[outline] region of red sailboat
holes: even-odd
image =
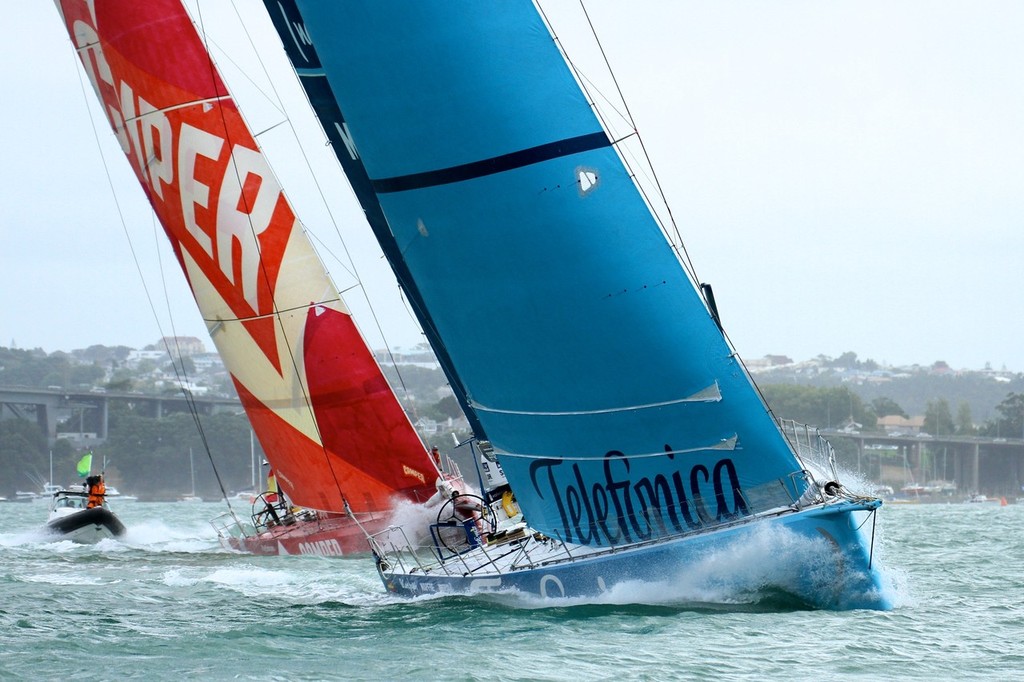
[[[78,54],[113,129],[166,234],[285,498],[259,498],[250,524],[230,514],[214,523],[225,545],[249,552],[341,554],[369,550],[357,520],[367,529],[382,528],[397,500],[423,501],[433,494],[439,473],[373,357],[216,69],[202,40],[179,0],[59,0],[57,4]]]

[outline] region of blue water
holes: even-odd
[[[250,557],[222,551],[208,523],[224,506],[128,502],[114,508],[130,530],[124,539],[86,547],[44,537],[37,530],[47,514],[42,504],[2,504],[7,529],[0,534],[0,679],[474,680],[845,679],[957,680],[1019,678],[1024,667],[1024,591],[1021,566],[1024,555],[1024,505],[908,505],[883,508],[876,545],[898,608],[887,613],[807,611],[778,599],[744,604],[719,593],[677,604],[638,586],[633,594],[616,594],[616,604],[556,605],[450,597],[407,602],[386,595],[369,560],[308,557]]]

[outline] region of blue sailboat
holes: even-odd
[[[321,3],[302,0],[265,0],[285,48],[375,234],[443,366],[476,436],[464,446],[503,475],[502,485],[480,491],[481,514],[458,516],[459,490],[427,529],[393,528],[369,538],[385,588],[399,595],[512,591],[546,598],[595,599],[623,584],[672,582],[701,573],[711,583],[741,591],[778,590],[823,608],[888,608],[873,552],[873,533],[880,500],[852,492],[840,483],[831,447],[812,431],[780,423],[768,409],[722,329],[710,287],[695,280],[655,217],[539,12],[528,0],[484,4],[416,1]],[[772,571],[708,568],[709,555],[744,547],[747,564]]]

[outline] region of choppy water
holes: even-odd
[[[884,507],[876,543],[899,607],[889,613],[805,611],[780,604],[738,604],[715,594],[716,604],[655,604],[640,586],[634,595],[617,595],[618,604],[544,606],[452,597],[407,602],[385,595],[370,560],[309,557],[251,557],[222,552],[207,521],[222,510],[222,505],[126,503],[114,507],[129,529],[126,538],[89,547],[45,538],[36,531],[47,515],[43,505],[0,504],[6,520],[0,538],[0,679],[450,680],[627,680],[706,679],[751,680],[886,679],[919,680],[1016,679],[1024,668],[1024,504]]]

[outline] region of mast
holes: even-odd
[[[251,471],[251,487],[254,492],[258,489],[256,487],[257,483],[257,463],[255,454],[254,433],[250,427],[250,449]]]
[[[486,439],[486,433],[446,346],[444,338],[440,335],[418,285],[389,226],[373,186],[356,148],[352,143],[344,117],[321,66],[315,45],[307,40],[304,33],[295,29],[303,24],[301,15],[293,0],[265,0],[271,19],[283,40],[285,51],[336,155],[363,210],[371,229],[443,370],[450,386],[477,438]],[[452,262],[449,267],[457,269],[466,265]]]

